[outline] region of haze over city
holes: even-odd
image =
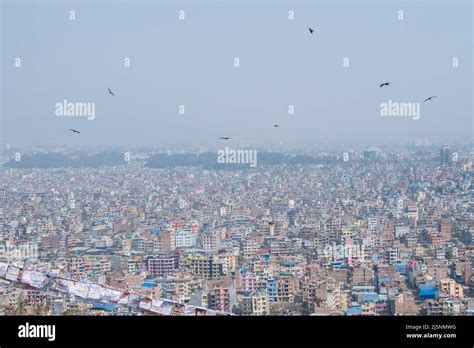
[[[399,2],[395,1],[108,1],[46,2],[5,0],[1,4],[0,257],[0,325],[3,316],[43,316],[37,320],[59,316],[135,316],[126,331],[168,336],[156,317],[151,329],[132,330],[142,316],[378,316],[474,317],[474,232],[472,123],[472,1]],[[450,344],[467,326],[437,325],[428,336]],[[364,321],[357,322],[363,328],[354,334],[354,321],[339,330],[351,339],[370,327],[371,338],[386,332]],[[271,326],[271,332],[236,334],[236,326],[227,324],[233,336],[259,337],[267,343],[279,326]],[[15,339],[36,338],[37,324],[20,324]],[[116,338],[120,325],[109,331],[97,324],[80,333],[86,336],[100,328],[99,337]],[[49,340],[65,336],[63,322],[49,325]],[[406,325],[399,336],[408,339],[420,328]],[[214,321],[212,340],[222,331]],[[193,334],[179,326],[180,333]]]
[[[2,1],[2,143],[16,145],[121,146],[174,144],[187,145],[214,145],[222,135],[231,137],[234,144],[258,145],[267,144],[312,144],[354,142],[375,144],[396,143],[415,138],[431,138],[440,143],[470,142],[472,138],[472,5],[470,1],[438,2],[360,2],[328,1],[266,2],[207,1],[203,2],[80,2],[67,4],[51,0],[37,7],[29,1],[7,1]],[[380,104],[390,100],[403,103],[420,102],[433,95],[438,98],[422,104],[419,119],[380,116]],[[96,117],[57,117],[54,106],[64,101],[94,103]],[[67,128],[81,130],[80,136],[73,136]],[[379,88],[379,84],[390,80],[390,86]],[[15,66],[17,57],[21,59],[21,66]],[[293,11],[295,17],[289,20],[289,11]],[[184,19],[180,19],[180,11],[184,11]],[[185,113],[179,114],[180,104]],[[291,105],[295,113],[288,113]]]

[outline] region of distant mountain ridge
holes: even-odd
[[[2,166],[9,168],[59,168],[70,167],[74,168],[87,167],[118,166],[126,164],[124,153],[115,151],[107,151],[98,154],[90,155],[81,154],[79,155],[71,155],[55,153],[38,154],[30,155],[23,155],[20,161],[10,160]],[[151,168],[195,167],[201,166],[205,169],[227,170],[244,169],[249,169],[249,163],[218,163],[217,158],[217,154],[213,152],[206,152],[199,154],[195,153],[173,154],[160,153],[152,156],[146,161],[145,166]],[[307,155],[286,155],[281,153],[261,151],[257,153],[257,161],[258,165],[287,165],[310,164],[326,164],[335,163],[337,160],[335,156],[314,157]]]
[[[16,161],[13,159],[5,163],[3,166],[10,168],[56,168],[71,167],[75,168],[86,167],[114,166],[126,164],[123,153],[117,152],[103,152],[98,154],[77,156],[56,153],[52,153],[29,155],[26,154],[22,156],[20,161]]]

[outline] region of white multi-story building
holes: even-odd
[[[175,235],[176,247],[185,247],[183,248],[191,247],[195,246],[196,242],[196,236],[193,234],[191,229],[181,229],[177,230]]]

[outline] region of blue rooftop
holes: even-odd
[[[150,228],[150,230],[152,233],[159,234],[161,230],[161,228],[159,227],[154,227]]]
[[[420,297],[420,298],[425,299],[429,298],[433,299],[436,298],[437,294],[437,288],[435,285],[431,284],[423,284],[419,286],[419,289],[418,293]]]
[[[142,285],[142,287],[156,287],[157,285],[158,284],[154,281],[145,281]]]
[[[346,315],[350,316],[351,315],[361,315],[362,311],[361,307],[352,307],[347,310]]]
[[[95,303],[91,309],[92,310],[98,310],[113,311],[117,311],[117,306],[111,303]]]
[[[379,295],[377,294],[363,294],[362,297],[362,301],[365,302],[375,302],[379,301]]]
[[[437,288],[436,285],[432,284],[420,284],[419,289],[421,291],[436,291]]]
[[[405,273],[406,271],[406,265],[404,264],[399,264],[401,263],[395,265],[395,267],[396,271],[400,273]]]

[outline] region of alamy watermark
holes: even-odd
[[[236,150],[230,149],[227,147],[223,150],[218,150],[217,155],[217,162],[220,163],[243,164],[248,164],[251,168],[256,167],[257,163],[257,150]]]
[[[420,112],[420,108],[421,104],[418,102],[395,102],[390,99],[388,101],[380,104],[380,115],[384,117],[410,117],[414,120],[419,120],[421,115]]]
[[[38,258],[38,244],[22,244],[16,245],[12,244],[0,245],[0,258],[6,259],[21,260],[33,258]]]
[[[364,246],[356,244],[354,245],[326,245],[323,249],[318,251],[318,254],[323,255],[327,259],[332,261],[346,259],[364,259],[365,255]]]
[[[56,116],[61,117],[87,117],[88,120],[95,120],[95,102],[69,102],[65,99],[63,102],[55,104],[55,112]]]

